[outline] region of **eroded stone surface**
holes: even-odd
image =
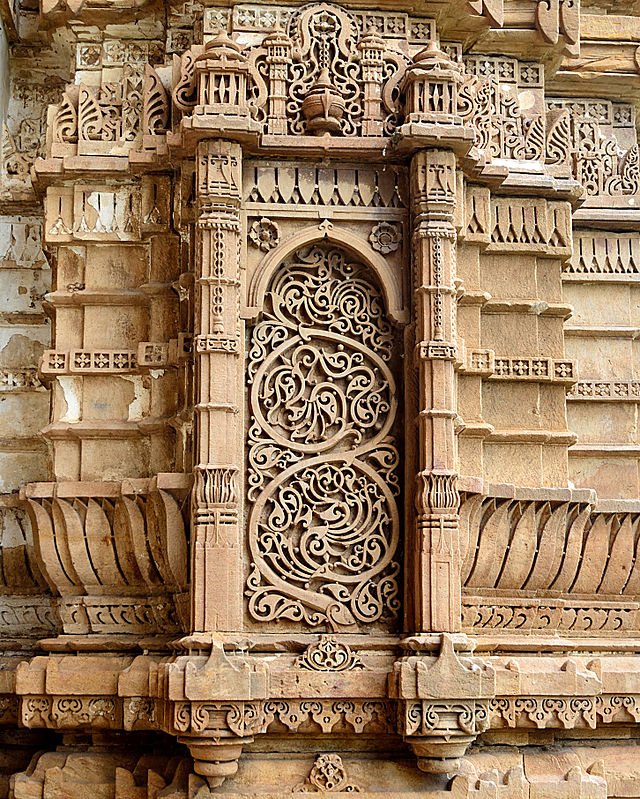
[[[463,799],[598,799],[639,796],[640,646],[638,289],[640,270],[640,160],[636,130],[640,36],[637,4],[544,0],[395,4],[153,4],[140,0],[0,0],[0,730],[0,795],[17,799],[192,799],[332,793]]]

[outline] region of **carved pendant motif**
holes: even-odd
[[[396,335],[385,315],[382,297],[364,265],[348,260],[344,253],[323,244],[299,250],[275,275],[261,319],[252,330],[248,362],[250,420],[248,465],[249,529],[252,569],[248,581],[249,613],[259,621],[284,619],[340,628],[393,619],[399,610],[396,552],[399,538],[399,457],[394,435],[397,412],[396,388],[393,375]]]

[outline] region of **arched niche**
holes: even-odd
[[[384,297],[387,311],[391,320],[397,324],[406,324],[409,318],[409,314],[404,297],[402,276],[395,271],[384,257],[373,249],[368,242],[348,231],[329,224],[324,230],[317,226],[308,226],[289,238],[265,255],[252,275],[248,286],[246,314],[249,320],[255,320],[263,307],[265,295],[274,273],[284,261],[303,246],[325,241],[332,244],[355,256],[366,264],[376,276]]]
[[[254,285],[254,297],[262,306],[248,335],[246,375],[247,395],[247,532],[251,562],[246,586],[248,621],[291,625],[291,629],[328,629],[368,632],[372,626],[390,630],[398,626],[400,613],[401,505],[401,399],[398,385],[401,357],[401,332],[388,310],[379,271],[359,254],[329,236],[288,249],[286,256],[263,271]]]

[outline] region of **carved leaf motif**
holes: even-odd
[[[91,140],[101,140],[103,133],[103,114],[99,104],[91,89],[81,86],[80,88],[78,114],[79,138],[86,141]]]
[[[562,164],[569,158],[571,142],[570,141],[570,135],[569,112],[565,109],[553,109],[547,113],[547,126],[546,159],[548,164]]]
[[[132,529],[135,522],[128,510],[128,503],[135,505],[130,498],[124,497],[116,503],[113,516],[113,524],[118,533],[114,538],[114,544],[117,555],[117,559],[125,580],[130,585],[135,585],[141,582],[145,583],[138,565],[136,540]]]
[[[558,576],[550,587],[555,591],[559,591],[563,592],[568,591],[575,578],[582,554],[583,538],[585,529],[590,517],[590,509],[585,509],[577,515],[570,525],[564,549],[564,558]]]
[[[195,107],[197,100],[197,86],[194,79],[194,69],[195,65],[194,54],[192,51],[187,51],[182,57],[180,64],[181,73],[180,78],[173,92],[173,101],[180,111],[187,112],[191,111]]]
[[[535,503],[528,503],[516,525],[506,559],[504,568],[497,583],[496,587],[503,589],[520,589],[529,574],[537,549],[537,515]]]
[[[266,202],[269,202],[273,195],[276,188],[276,172],[272,169],[258,167],[256,184],[261,196],[265,199]],[[277,177],[280,178],[280,173]]]
[[[502,564],[502,559],[508,545],[510,536],[509,502],[499,505],[489,516],[482,530],[478,556],[472,572],[468,581],[468,587],[481,587],[494,586]]]
[[[464,501],[461,506],[460,513],[460,540],[462,565],[461,574],[461,579],[462,585],[465,585],[475,560],[479,534],[480,530],[479,515],[481,510],[482,500],[482,495],[474,495]]]
[[[75,98],[75,102],[71,94],[71,89],[64,92],[62,101],[56,112],[53,123],[53,135],[54,141],[66,143],[75,143],[78,139],[78,121],[77,106],[78,98],[76,93]]]
[[[283,203],[288,203],[291,201],[296,184],[296,171],[295,167],[289,167],[281,166],[277,168],[278,188]]]
[[[539,160],[544,156],[545,138],[545,126],[542,116],[536,116],[527,121],[525,137],[525,158],[528,160]]]
[[[334,174],[333,170],[319,170],[318,181],[318,191],[323,204],[329,205],[334,192]]]
[[[89,499],[86,505],[86,512],[84,523],[87,539],[90,540],[89,551],[92,565],[98,582],[103,585],[116,580],[120,582],[122,575],[118,562],[115,556],[115,550],[113,544],[111,524],[103,506],[93,499]],[[110,515],[113,509],[109,508]]]
[[[315,167],[301,166],[298,169],[298,189],[301,196],[302,202],[307,204],[311,203],[313,197],[316,189],[316,171]]]
[[[633,550],[634,544],[634,533],[630,515],[625,515],[615,536],[611,549],[607,566],[601,584],[598,588],[598,593],[611,594],[621,594],[629,576],[631,567],[633,562],[629,555]]]
[[[33,528],[37,533],[34,537],[34,551],[39,567],[49,586],[54,592],[58,591],[62,593],[73,588],[75,575],[68,569],[69,563],[62,559],[56,544],[53,519],[44,507],[37,502],[29,499],[28,506],[29,514]]]
[[[159,583],[161,579],[149,549],[150,545],[145,526],[144,516],[142,510],[132,498],[122,497],[121,504],[127,515],[128,527],[133,544],[137,565],[147,585],[151,585]]]
[[[250,410],[254,420],[249,432],[249,497],[254,500],[250,518],[250,544],[254,566],[248,582],[250,614],[261,621],[281,618],[339,627],[391,619],[398,611],[395,555],[399,535],[397,453],[393,437],[396,413],[395,385],[392,368],[396,336],[385,316],[382,297],[363,264],[349,262],[341,251],[322,245],[302,249],[274,275],[264,314],[252,332],[248,369],[251,377]]]
[[[53,502],[53,516],[57,548],[59,552],[63,553],[68,565],[67,571],[75,576],[75,585],[83,587],[98,585],[86,548],[83,525],[75,509],[69,501],[56,498]]]
[[[636,542],[635,547],[632,551],[634,552],[633,562],[628,581],[624,587],[623,592],[626,596],[635,596],[640,594],[640,536]]]
[[[596,516],[594,521],[587,535],[576,580],[570,590],[573,593],[592,593],[596,591],[602,578],[608,557],[610,532],[608,521],[604,515],[600,514]]]
[[[156,71],[149,64],[145,65],[144,80],[143,129],[144,134],[161,134],[165,132],[168,126],[169,118],[169,108],[167,94]]]
[[[538,554],[530,576],[526,583],[525,587],[529,590],[547,589],[557,573],[561,563],[566,535],[566,523],[568,506],[564,503],[553,511],[544,525],[538,545]]]

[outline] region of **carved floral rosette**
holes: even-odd
[[[386,317],[382,296],[365,266],[325,244],[300,249],[279,267],[271,283],[262,317],[252,330],[248,358],[250,428],[248,435],[248,496],[251,503],[249,531],[252,566],[248,582],[249,614],[258,621],[285,619],[340,629],[375,622],[390,623],[399,610],[397,549],[399,538],[399,457],[394,436],[397,413],[394,373],[396,349],[396,333]]]

